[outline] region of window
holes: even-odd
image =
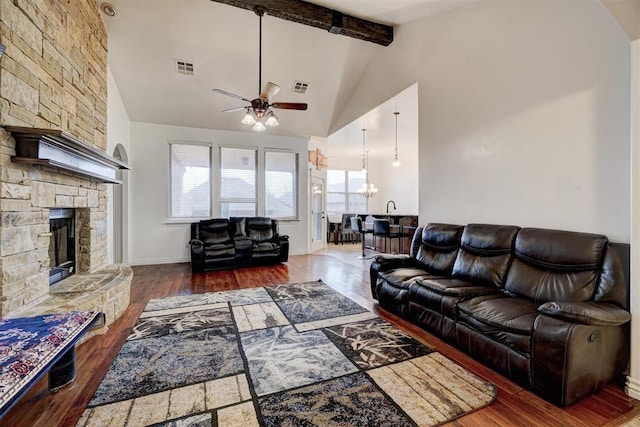
[[[256,216],[256,149],[240,148],[221,147],[220,152],[220,216],[224,218],[235,216]]]
[[[298,185],[297,180],[297,172],[298,158],[297,153],[290,152],[270,151],[265,151],[265,215],[269,217],[278,218],[297,218],[298,214],[297,209],[297,189]]]
[[[170,219],[191,218],[206,218],[211,216],[211,150],[210,146],[178,143],[170,143],[170,182],[169,215]]]
[[[362,188],[366,184],[367,172],[357,171],[347,171],[348,178],[347,183],[347,195],[349,210],[349,212],[359,213],[363,213],[367,212],[367,199],[360,194],[358,190]]]
[[[193,142],[169,142],[170,176],[168,202],[168,217],[171,222],[187,222],[214,217],[254,216],[259,215],[282,219],[297,219],[299,202],[298,185],[299,153],[294,151],[248,147],[221,146],[214,149],[212,144]]]
[[[327,172],[327,212],[346,212],[346,180],[345,182],[346,171],[342,170],[329,170]]]
[[[367,211],[367,200],[358,191],[366,181],[366,172],[342,170],[327,170],[327,210],[330,212],[338,212],[363,213]]]

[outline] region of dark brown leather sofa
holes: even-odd
[[[628,297],[629,245],[612,243],[603,235],[501,225],[471,224],[464,226],[445,224],[429,224],[416,230],[409,255],[378,255],[370,267],[372,293],[382,307],[407,319],[458,347],[475,358],[557,405],[566,406],[596,391],[609,382],[620,379],[627,368],[629,356],[629,324]]]
[[[236,267],[286,262],[289,254],[289,236],[280,234],[278,220],[265,217],[233,217],[231,218],[217,218],[199,221],[191,224],[191,238],[190,242],[192,271],[197,272]]]

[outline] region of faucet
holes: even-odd
[[[395,212],[396,208],[396,205],[394,201],[393,200],[389,200],[387,203],[386,208],[386,213],[389,214],[389,204],[393,204],[393,208]]]

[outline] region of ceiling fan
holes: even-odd
[[[266,126],[279,126],[278,119],[272,109],[307,110],[307,103],[281,102],[271,102],[272,98],[279,92],[280,88],[277,84],[271,82],[267,82],[260,92],[257,98],[251,100],[245,97],[220,89],[213,89],[214,92],[241,100],[251,104],[244,106],[223,110],[223,112],[232,112],[245,109],[246,113],[242,121],[243,124],[254,125],[252,130],[259,131],[266,130]],[[259,34],[259,83],[258,90],[262,85],[262,19],[267,9],[261,6],[256,6],[253,11],[258,15],[260,20]]]

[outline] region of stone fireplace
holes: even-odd
[[[2,166],[15,182],[0,181],[0,245],[2,283],[0,287],[0,315],[4,315],[34,303],[48,295],[50,259],[49,254],[51,235],[49,217],[51,209],[78,209],[76,215],[78,222],[75,227],[78,238],[75,266],[76,272],[87,272],[99,269],[107,264],[106,229],[106,185],[95,182],[56,169],[13,163],[10,158]],[[15,139],[6,131],[0,129],[0,149],[6,152],[15,152]]]
[[[75,209],[49,209],[49,222],[50,228],[49,251],[49,284],[52,285],[66,278],[75,273],[75,258],[77,241],[76,239],[77,235],[75,231]]]
[[[0,65],[0,316],[24,315],[36,312],[60,310],[87,309],[106,311],[109,324],[122,313],[129,302],[130,267],[107,265],[107,182],[117,182],[104,175],[104,162],[108,165],[106,128],[107,100],[107,35],[95,0],[75,0],[71,3],[52,0],[0,1],[0,41],[6,46]],[[49,214],[59,209],[74,209],[74,274],[50,287],[52,232]],[[21,142],[15,127],[53,130],[45,143]],[[49,149],[58,145],[60,135],[70,145],[57,158]]]

